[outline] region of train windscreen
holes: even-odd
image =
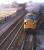
[[[30,15],[26,16],[23,18],[26,19],[38,20],[38,16]]]

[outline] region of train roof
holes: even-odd
[[[31,15],[36,15],[32,13],[27,13],[26,16]]]
[[[31,15],[36,15],[32,13],[27,13],[26,16]]]

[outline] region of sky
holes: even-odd
[[[0,5],[3,4],[10,4],[14,1],[18,2],[19,3],[29,2],[31,0],[0,0]],[[32,2],[41,2],[39,3],[44,2],[44,0],[32,0]]]
[[[39,3],[44,2],[44,0],[14,0],[20,3],[21,1],[22,3],[31,1],[34,2],[41,2]]]

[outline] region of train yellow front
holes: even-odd
[[[27,14],[24,18],[24,29],[36,29],[37,28],[37,24],[38,20],[37,16],[33,14]]]

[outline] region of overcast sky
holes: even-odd
[[[29,2],[30,0],[0,0],[0,5],[3,4],[11,4],[11,2],[15,1],[19,3]],[[34,2],[44,2],[44,0],[32,0]]]

